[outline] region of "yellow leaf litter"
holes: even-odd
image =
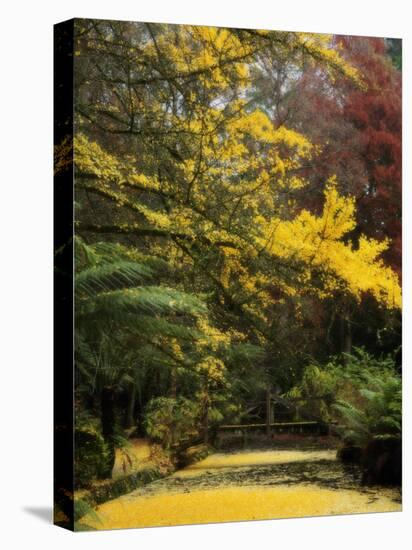
[[[349,490],[324,488],[310,482],[291,485],[278,485],[274,487],[239,486],[224,486],[220,488],[206,489],[165,490],[164,485],[157,493],[145,495],[139,490],[103,504],[96,509],[98,517],[86,516],[80,521],[84,524],[95,529],[107,529],[194,524],[249,520],[254,520],[376,512],[401,511],[401,505],[396,499],[395,490],[379,488],[364,490]],[[221,468],[229,469],[297,461],[329,460],[334,457],[336,451],[326,450],[304,451],[244,452],[232,454],[215,454],[194,465],[175,473],[174,477],[187,477],[200,475]]]

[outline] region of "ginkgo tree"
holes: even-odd
[[[233,360],[236,345],[250,352],[260,370],[279,377],[279,349],[284,354],[298,346],[307,300],[322,301],[344,295],[358,304],[369,294],[382,308],[397,309],[402,305],[398,277],[380,258],[389,243],[361,236],[353,243],[350,236],[356,225],[356,203],[354,197],[340,194],[334,174],[324,183],[322,212],[303,208],[296,197],[303,192],[307,183],[300,168],[317,156],[322,148],[295,129],[277,123],[268,104],[256,101],[257,78],[262,78],[261,63],[281,59],[291,74],[299,75],[307,65],[320,72],[332,87],[335,77],[348,78],[361,91],[365,86],[361,73],[346,62],[328,35],[183,26],[87,21],[78,21],[75,54],[75,100],[76,128],[74,148],[76,202],[81,206],[76,217],[76,231],[91,243],[104,239],[150,258],[160,258],[170,269],[167,286],[200,298],[207,308],[208,345],[203,348],[198,341],[194,371],[206,410],[218,392],[220,374],[224,372],[227,394],[235,388],[240,365]],[[185,352],[175,341],[174,358],[185,360]],[[182,380],[179,388],[190,396],[189,385]],[[67,142],[57,153],[63,157],[67,152]],[[207,409],[203,417],[207,426]]]

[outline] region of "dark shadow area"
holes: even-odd
[[[28,506],[30,507],[24,507],[23,510],[27,513],[32,515],[50,524],[54,523],[53,522],[53,511],[52,507],[32,506]]]
[[[350,468],[336,460],[316,459],[273,464],[256,464],[237,466],[220,467],[210,466],[192,476],[184,477],[172,476],[154,482],[141,489],[141,494],[148,495],[168,491],[187,492],[209,488],[216,488],[241,486],[270,487],[281,485],[292,486],[298,484],[315,484],[321,488],[338,489],[353,489],[359,492],[368,492],[368,488],[361,486],[361,471],[357,465],[350,465]]]

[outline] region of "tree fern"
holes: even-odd
[[[169,320],[166,316],[160,315],[140,315],[130,320],[129,328],[131,332],[138,331],[138,333],[150,336],[165,335],[163,336],[175,338],[183,341],[188,340],[192,341],[200,338],[201,334],[199,330],[187,324],[183,324],[178,322],[173,322],[173,316]]]
[[[141,287],[125,288],[98,293],[90,298],[82,299],[78,299],[78,311],[79,315],[91,315],[103,319],[107,317],[116,322],[133,322],[131,315],[154,315],[158,314],[193,315],[201,314],[206,312],[206,306],[199,300],[195,297],[176,290],[162,287],[147,287]]]
[[[402,412],[401,387],[401,380],[398,376],[384,372],[372,374],[370,372],[360,374],[367,381],[368,387],[359,389],[359,394],[363,399],[363,404],[356,406],[346,401],[340,401],[334,405],[334,409],[339,413],[344,435],[363,445],[369,440],[376,437],[380,438],[401,435],[401,416]]]
[[[143,281],[148,280],[152,277],[153,273],[151,269],[139,263],[121,260],[110,263],[103,263],[99,265],[95,265],[83,270],[75,276],[75,286],[76,296],[80,297],[84,295],[91,297],[95,297],[97,292],[102,292],[121,287],[127,287],[140,284]]]
[[[202,358],[217,353],[223,354],[230,340],[209,324],[207,317],[208,309],[200,297],[160,284],[166,271],[165,262],[153,256],[148,257],[135,250],[116,243],[99,243],[89,244],[77,236],[75,244],[76,270],[75,289],[76,343],[75,349],[77,398],[82,402],[94,395],[94,409],[100,416],[103,437],[110,450],[110,459],[114,461],[115,447],[119,445],[117,419],[115,408],[115,395],[120,389],[129,396],[142,391],[144,377],[151,373],[156,373],[153,381],[149,375],[149,384],[156,384],[154,392],[171,391],[171,384],[190,382],[192,395],[205,386],[205,375],[197,371],[195,366],[202,363]],[[243,358],[257,356],[256,349],[243,349]],[[133,424],[132,409],[128,407],[129,423]],[[234,350],[234,355],[242,356],[241,350]],[[169,286],[174,277],[168,277]]]

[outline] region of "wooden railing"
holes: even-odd
[[[299,433],[303,434],[308,433],[329,433],[330,429],[330,425],[317,421],[300,421],[296,422],[274,422],[269,424],[271,433]],[[241,432],[241,433],[252,430],[267,430],[268,424],[266,423],[253,423],[249,424],[243,424],[223,425],[219,426],[218,431],[220,432]]]

